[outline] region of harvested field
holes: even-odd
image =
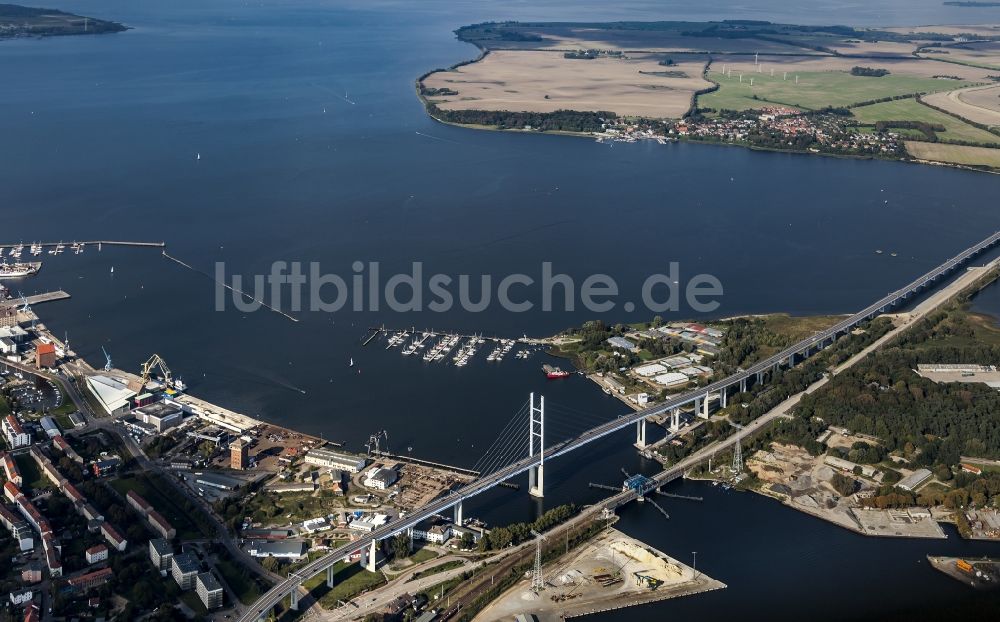
[[[937,107],[974,122],[990,126],[1000,126],[1000,85],[993,85],[984,87],[971,87],[948,92],[935,93],[924,97],[925,101]]]
[[[970,64],[1000,70],[1000,41],[992,41],[990,42],[964,43],[965,44],[943,46],[938,48],[927,48],[921,51],[920,56],[927,58],[932,58]]]
[[[965,165],[989,166],[995,168],[1000,168],[1000,149],[996,149],[914,141],[906,141],[906,147],[911,156],[917,159]]]
[[[449,89],[458,95],[435,96],[428,99],[444,110],[468,109],[537,112],[553,112],[560,109],[584,111],[612,111],[620,115],[656,118],[680,118],[688,109],[694,92],[712,85],[701,78],[704,61],[682,60],[669,67],[659,65],[664,56],[648,54],[630,55],[626,58],[602,57],[589,60],[565,58],[561,52],[523,51],[497,51],[489,54],[483,60],[448,71],[436,72],[423,79],[427,89]],[[682,71],[687,77],[673,77],[662,74]]]

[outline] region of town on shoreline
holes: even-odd
[[[474,128],[568,134],[592,137],[601,142],[651,140],[664,143],[674,140],[746,146],[753,149],[941,164],[993,172],[1000,166],[1000,26],[868,29],[790,25],[726,19],[720,22],[617,22],[601,24],[490,22],[458,28],[457,37],[481,49],[476,58],[423,74],[416,80],[416,92],[435,121]]]

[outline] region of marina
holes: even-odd
[[[500,362],[515,349],[514,359],[527,360],[541,346],[548,343],[544,340],[525,337],[519,339],[498,337],[486,337],[481,334],[466,334],[443,332],[428,330],[419,331],[415,328],[395,330],[382,327],[371,327],[361,342],[363,348],[379,338],[386,337],[385,351],[401,347],[402,355],[408,357],[420,354],[424,362],[439,362],[449,358],[452,364],[457,367],[464,367],[476,357],[482,347],[489,342],[494,346],[485,359],[488,362]],[[571,374],[556,367],[546,366],[542,369],[549,378],[562,378]]]

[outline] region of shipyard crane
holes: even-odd
[[[172,385],[173,383],[171,372],[163,359],[159,355],[154,353],[146,362],[142,364],[141,371],[142,386],[144,387],[149,381],[151,373],[155,368],[159,368],[160,372],[165,384]]]
[[[24,292],[19,292],[23,306],[22,305],[21,311],[26,314],[31,314],[31,328],[34,329],[36,324],[37,317],[33,314],[27,297],[22,293]]]
[[[113,369],[111,357],[102,345],[102,351],[106,359],[106,362],[104,367],[104,371],[108,372]]]

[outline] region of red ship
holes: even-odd
[[[546,364],[542,368],[546,375],[550,379],[555,379],[568,377],[571,373],[563,370],[558,367],[554,367]]]

